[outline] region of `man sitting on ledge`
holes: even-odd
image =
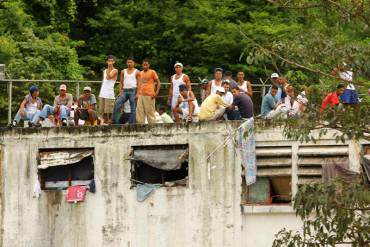
[[[62,122],[62,126],[67,126],[67,118],[69,114],[73,101],[73,97],[71,94],[67,93],[67,88],[65,84],[61,84],[59,89],[60,93],[55,97],[53,106],[46,104],[43,108],[40,115],[40,121],[42,126],[43,119],[44,121],[50,115],[54,115],[55,119],[61,120]],[[58,121],[56,124],[57,124],[58,127]]]
[[[182,83],[179,87],[180,96],[179,94],[177,101],[177,102],[173,111],[176,123],[180,123],[182,118],[182,120],[186,120],[188,122],[192,122],[193,120],[197,121],[198,111],[199,113],[199,107],[196,99],[192,91],[189,91],[186,85]]]
[[[78,99],[77,103],[78,107],[75,114],[75,126],[79,125],[79,126],[83,125],[85,120],[89,121],[90,125],[95,125],[95,121],[97,120],[96,107],[96,99],[95,95],[91,93],[91,88],[87,86],[87,87],[84,88],[84,94]]]
[[[229,107],[230,105],[225,102],[222,98],[222,97],[225,93],[225,89],[222,87],[217,87],[216,94],[211,95],[206,98],[202,104],[198,115],[199,116],[199,120],[202,121],[217,120],[222,117],[225,111],[225,108]]]
[[[30,127],[35,126],[37,126],[39,120],[40,110],[42,106],[42,102],[40,98],[38,97],[39,95],[39,89],[35,86],[31,86],[29,90],[30,94],[26,95],[20,106],[20,108],[15,117],[12,123],[12,127],[16,127],[20,120],[22,119],[25,121],[30,121],[29,124]]]

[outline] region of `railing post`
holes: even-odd
[[[79,98],[80,86],[79,82],[77,82],[76,85],[76,98],[78,99]]]
[[[261,98],[263,98],[265,96],[266,92],[266,87],[267,86],[263,85],[261,94]]]
[[[12,118],[12,81],[9,81],[8,86],[8,124],[11,124]]]

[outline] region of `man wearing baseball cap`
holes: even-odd
[[[283,102],[287,94],[286,95],[285,87],[287,83],[286,78],[285,80],[282,76],[281,78],[278,73],[272,73],[271,75],[271,79],[273,83],[274,86],[275,84],[278,88],[277,94],[273,97],[279,102]],[[272,89],[270,86],[269,92],[271,93],[271,89]]]
[[[230,105],[225,102],[222,97],[225,93],[225,89],[222,87],[217,87],[216,92],[216,93],[209,96],[205,99],[200,108],[199,114],[198,114],[200,122],[201,121],[207,121],[216,120],[222,117],[225,111],[225,108],[229,107]]]
[[[96,107],[96,99],[95,95],[91,93],[91,87],[87,86],[83,88],[84,92],[82,96],[78,99],[77,104],[78,107],[74,115],[75,119],[75,125],[77,126],[80,120],[86,121],[90,121],[89,122],[91,126],[95,125],[95,120],[97,120]]]
[[[188,91],[191,91],[191,82],[189,76],[183,73],[183,64],[179,62],[178,62],[174,64],[175,73],[172,77],[171,75],[170,84],[169,95],[168,99],[167,104],[171,106],[171,110],[173,110],[176,106],[178,98],[180,95],[179,86],[182,85],[186,85]]]
[[[73,102],[73,98],[72,94],[68,93],[67,92],[67,88],[65,84],[61,84],[59,88],[59,93],[60,94],[55,97],[53,106],[46,104],[41,112],[40,117],[40,118],[41,125],[44,119],[48,118],[49,115],[53,115],[56,120],[56,124],[58,127],[59,121],[60,119],[62,123],[62,126],[67,126],[67,118],[69,115],[70,110]]]

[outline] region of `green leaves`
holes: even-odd
[[[294,209],[296,210],[297,216],[301,218],[303,222],[303,232],[293,232],[287,229],[283,229],[277,233],[273,246],[335,246],[341,243],[350,243],[354,246],[367,246],[370,242],[370,190],[358,181],[354,181],[350,184],[339,181],[333,181],[328,183],[304,185],[300,188],[294,199]]]

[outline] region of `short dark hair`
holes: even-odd
[[[278,86],[276,86],[275,84],[271,86],[271,89],[275,89],[278,90]]]
[[[218,71],[223,73],[223,69],[221,68],[215,68],[214,71],[214,73],[218,72]]]
[[[107,58],[107,60],[111,59],[116,60],[114,55],[108,55]]]
[[[143,61],[143,63],[146,62],[150,64],[150,59],[148,58],[144,58]]]
[[[230,71],[226,71],[225,74],[225,76],[232,76],[232,72]]]
[[[162,106],[159,106],[158,110],[161,111],[166,112],[166,110],[165,106],[161,105]]]
[[[234,89],[240,91],[240,90],[239,86],[234,86],[233,88],[232,86],[232,91]]]
[[[133,57],[134,56],[128,56],[126,59],[126,61],[130,60],[135,61]]]
[[[183,91],[187,91],[188,90],[186,85],[185,84],[181,84],[180,86],[179,84],[179,91],[182,92]]]
[[[226,84],[230,85],[230,82],[228,80],[224,80],[222,83],[222,87],[223,86]]]
[[[345,88],[345,85],[343,83],[339,83],[337,86],[337,89]]]
[[[241,68],[240,70],[239,68],[238,73],[244,73],[244,72]]]

